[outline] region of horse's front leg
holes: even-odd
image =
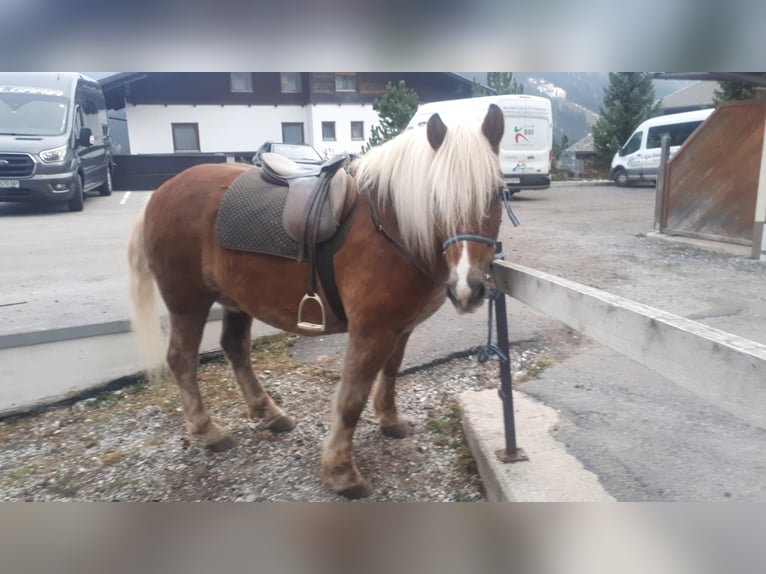
[[[371,486],[360,474],[353,460],[352,445],[353,435],[360,416],[366,404],[370,390],[378,373],[395,348],[399,337],[399,333],[389,332],[380,332],[372,334],[361,334],[352,330],[349,334],[349,341],[342,376],[333,401],[331,429],[324,445],[322,457],[323,478],[335,491],[349,498],[359,498],[367,496],[372,492]]]
[[[411,434],[413,428],[412,424],[400,416],[397,408],[395,383],[405,352],[406,346],[410,336],[411,332],[406,332],[401,335],[392,354],[387,360],[378,375],[373,394],[373,401],[376,413],[382,433],[393,438],[404,438]]]

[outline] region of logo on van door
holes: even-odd
[[[527,128],[514,126],[514,139],[515,143],[530,143],[526,136],[530,136],[534,135],[534,128]]]

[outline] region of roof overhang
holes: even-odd
[[[747,72],[654,72],[651,77],[658,79],[688,80],[711,81],[729,81],[742,82],[756,86],[766,87],[766,78],[763,73]]]

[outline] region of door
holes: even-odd
[[[639,177],[643,167],[644,157],[644,151],[641,145],[643,136],[643,131],[639,131],[634,133],[622,149],[622,155],[623,163],[629,176],[633,178]]]
[[[76,153],[80,157],[83,175],[83,187],[87,192],[103,184],[106,180],[109,161],[109,149],[108,126],[105,107],[101,93],[95,88],[82,83],[77,89],[76,100],[77,104],[75,126],[75,137],[79,136],[81,127],[86,127],[90,129],[93,136],[91,145],[83,145],[80,141],[76,147]]]

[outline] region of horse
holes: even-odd
[[[349,333],[341,375],[331,406],[331,426],[322,446],[321,479],[336,492],[350,499],[368,496],[373,490],[353,461],[354,430],[370,394],[381,432],[389,437],[404,438],[414,429],[397,411],[395,381],[411,332],[449,299],[459,313],[472,312],[482,305],[502,215],[502,175],[497,154],[504,130],[504,116],[494,103],[481,121],[446,123],[435,113],[424,126],[411,129],[353,159],[345,168],[353,199],[353,221],[346,240],[334,256],[335,283],[345,312],[345,321],[329,312],[323,334]],[[265,392],[250,364],[252,318],[282,330],[312,335],[296,326],[296,313],[306,286],[307,262],[223,248],[216,239],[216,217],[225,191],[244,170],[260,169],[249,165],[228,163],[195,165],[168,180],[154,192],[134,226],[128,248],[133,331],[140,345],[158,350],[163,336],[153,296],[158,291],[169,312],[169,339],[164,359],[179,389],[188,432],[210,450],[221,451],[237,444],[226,429],[212,420],[202,400],[197,381],[199,346],[210,308],[217,302],[223,309],[221,345],[245,400],[249,416],[274,433],[290,431],[295,423]],[[304,311],[318,321],[317,308]],[[318,288],[319,300],[326,302],[324,288]]]

